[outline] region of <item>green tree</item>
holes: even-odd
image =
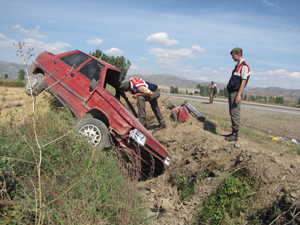
[[[4,74],[4,79],[7,79],[8,78],[8,74]]]
[[[284,102],[284,97],[282,97],[276,96],[275,103],[279,104],[283,104]]]
[[[298,104],[300,104],[300,99],[299,97]]]
[[[113,57],[115,56],[109,56],[102,52],[101,50],[97,49],[96,48],[95,52],[91,53],[91,51],[89,54],[106,62],[112,65],[113,65],[119,69],[120,69],[121,73],[121,79],[124,80],[127,74],[129,67],[130,69],[131,64],[129,60],[126,61],[125,57],[121,56]]]
[[[170,89],[170,93],[179,93],[178,87],[175,87],[171,86]]]
[[[223,91],[224,89],[224,95],[227,99],[228,95],[228,91],[226,87],[224,87]]]
[[[18,73],[18,79],[20,80],[24,80],[25,76],[25,71],[24,70],[20,70]]]
[[[90,51],[89,54],[97,58],[100,58],[102,55],[102,51],[98,49],[96,49],[95,52],[91,53]]]

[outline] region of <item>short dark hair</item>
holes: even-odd
[[[230,53],[232,56],[232,53],[236,54],[240,54],[242,57],[243,51],[241,48],[237,47],[233,49],[232,49]]]

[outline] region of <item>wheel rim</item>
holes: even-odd
[[[38,83],[38,77],[34,76],[30,81],[30,85],[31,83],[30,87],[31,89],[35,87]]]
[[[84,126],[77,132],[81,135],[86,136],[88,138],[88,142],[92,144],[95,147],[99,145],[101,141],[102,137],[101,132],[99,128],[91,124],[89,124]]]
[[[37,76],[35,76],[31,78],[29,82],[28,81],[25,87],[26,90],[30,92],[30,90],[33,90],[35,86],[36,87],[38,84],[39,80]]]

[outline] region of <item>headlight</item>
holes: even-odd
[[[139,145],[144,146],[146,141],[146,137],[143,133],[136,129],[132,130],[129,133],[129,137],[131,137],[134,141],[138,143]]]
[[[168,167],[170,163],[170,158],[167,156],[164,161],[164,162]]]

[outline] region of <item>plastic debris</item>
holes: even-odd
[[[292,144],[300,144],[294,139],[291,140]]]
[[[275,141],[286,140],[284,138],[280,137],[275,137],[271,136],[269,137],[273,140],[271,141]]]

